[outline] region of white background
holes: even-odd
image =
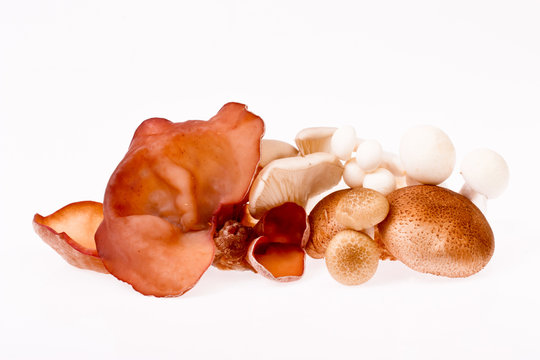
[[[355,359],[396,358],[419,359],[538,359],[540,352],[534,341],[539,339],[539,254],[538,137],[540,130],[540,4],[536,1],[169,1],[0,1],[0,358],[5,359],[198,359]],[[228,101],[242,102],[266,121],[266,136],[292,142],[297,131],[308,126],[353,124],[361,137],[379,139],[387,150],[397,150],[401,134],[412,125],[426,123],[442,127],[456,144],[458,163],[465,153],[477,147],[489,147],[504,155],[510,165],[511,179],[507,193],[489,203],[488,217],[496,237],[496,253],[484,271],[465,279],[449,279],[416,273],[397,262],[381,262],[375,277],[360,287],[344,287],[332,280],[322,261],[308,260],[304,279],[290,284],[274,283],[252,273],[222,272],[211,267],[194,289],[177,299],[146,298],[115,278],[70,267],[32,231],[31,220],[35,212],[46,215],[71,202],[88,199],[101,201],[108,178],[125,152],[135,128],[144,119],[160,115],[174,121],[209,118]],[[448,185],[457,191],[461,182],[457,168]]]

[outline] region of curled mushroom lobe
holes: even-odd
[[[303,275],[305,255],[304,248],[309,238],[309,225],[305,209],[295,203],[287,202],[266,212],[254,228],[257,237],[251,242],[247,254],[247,262],[260,274],[271,279],[286,282],[299,279]]]
[[[119,279],[131,284],[133,288],[143,294],[161,297],[180,295],[193,287],[212,262],[215,249],[213,233],[245,200],[260,158],[260,141],[264,131],[264,124],[261,118],[248,111],[244,104],[228,103],[209,121],[192,120],[176,124],[161,118],[154,118],[144,121],[137,129],[126,154],[112,175],[106,189],[103,206],[103,220],[96,229],[85,228],[87,232],[86,238],[94,236],[97,255],[106,270]],[[76,225],[76,213],[67,211],[65,223],[73,222],[72,231]],[[47,241],[43,235],[48,229],[39,225],[35,230]]]

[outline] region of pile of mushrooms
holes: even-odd
[[[330,275],[342,284],[355,285],[366,282],[375,274],[380,260],[399,260],[416,271],[451,277],[468,277],[484,268],[494,252],[494,235],[484,215],[487,200],[499,196],[508,185],[509,171],[503,158],[492,150],[478,149],[466,155],[460,167],[465,182],[459,193],[440,186],[454,171],[456,153],[450,138],[441,130],[432,126],[419,126],[408,130],[401,139],[399,155],[384,151],[379,141],[358,139],[353,126],[306,128],[295,137],[296,147],[280,140],[262,139],[265,123],[241,104],[228,103],[209,121],[172,122],[159,118],[147,119],[136,130],[128,150],[107,184],[103,203],[88,201],[72,203],[48,216],[34,215],[33,226],[39,236],[68,262],[77,267],[113,275],[143,294],[157,296],[178,296],[192,288],[211,264],[222,270],[251,270],[269,279],[285,282],[299,279],[303,275],[305,254],[317,259],[324,259]],[[326,195],[307,213],[308,200],[329,191]],[[331,191],[342,182],[349,188]]]

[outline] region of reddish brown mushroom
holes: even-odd
[[[77,267],[104,273],[108,273],[98,255],[94,240],[94,233],[101,222],[103,218],[103,207],[101,203],[90,201],[84,201],[70,204],[45,217],[35,213],[33,220],[34,229],[38,235],[70,264]]]
[[[390,210],[385,220],[378,225],[378,234],[386,249],[399,260],[416,271],[451,277],[464,277],[469,276],[479,271],[489,262],[494,250],[494,238],[493,233],[486,219],[480,210],[467,198],[455,192],[437,186],[422,185],[406,187],[396,190],[387,196],[390,206]]]
[[[259,162],[260,140],[264,131],[264,123],[260,118],[248,111],[243,104],[228,103],[210,121],[189,121],[181,123],[173,123],[165,119],[155,118],[144,121],[136,131],[127,153],[110,178],[104,198],[104,219],[97,231],[95,237],[98,253],[109,272],[119,279],[128,282],[138,291],[146,295],[163,296],[178,296],[192,288],[212,262],[214,255],[213,235],[217,220],[245,199]]]

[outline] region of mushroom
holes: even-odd
[[[296,136],[295,141],[297,145],[301,155],[306,155],[318,152],[322,152],[331,153],[331,145],[330,145],[332,136],[337,129],[338,128],[332,127],[313,127],[311,128],[306,128],[300,131]]]
[[[381,164],[383,151],[381,146],[379,142],[375,140],[363,140],[358,146],[356,153],[356,160],[359,166],[366,172],[370,172],[376,170],[379,166]]]
[[[36,232],[40,237],[70,264],[79,268],[84,269],[92,270],[103,273],[108,273],[98,255],[94,238],[94,234],[97,228],[103,219],[103,204],[91,201],[82,201],[70,204],[45,217],[35,213],[33,220],[33,225]]]
[[[467,277],[481,270],[489,262],[494,250],[494,240],[493,233],[486,219],[480,210],[467,198],[450,190],[436,186],[424,185],[419,185],[398,189],[387,196],[390,206],[390,210],[386,219],[377,225],[380,240],[388,251],[399,260],[412,269],[421,272],[450,277]]]
[[[339,232],[346,229],[343,225],[338,223],[336,220],[335,212],[336,206],[340,199],[350,191],[348,188],[344,190],[339,190],[331,193],[319,201],[311,211],[308,218],[310,229],[310,237],[305,249],[307,254],[311,257],[317,259],[323,258],[330,240]]]
[[[344,230],[334,236],[328,245],[325,256],[325,260],[328,271],[333,278],[340,283],[346,285],[359,285],[369,280],[375,273],[377,269],[380,256],[380,248],[370,237],[360,232],[349,230]]]
[[[372,227],[382,221],[387,216],[389,209],[389,205],[387,199],[380,192],[365,188],[356,188],[351,190],[341,197],[336,207],[336,221],[346,228],[361,231]]]
[[[365,188],[374,190],[384,195],[386,195],[390,193],[396,189],[396,180],[394,176],[390,171],[385,168],[379,168],[373,172],[366,174],[363,180],[363,187]]]
[[[465,180],[465,183],[460,191],[460,193],[468,198],[484,212],[486,209],[487,199],[495,198],[501,195],[507,187],[509,179],[509,171],[508,166],[503,157],[497,153],[489,149],[482,148],[473,151],[467,154],[464,159],[461,166],[461,174]]]
[[[412,179],[409,184],[416,182],[424,184],[438,185],[448,178],[452,172],[455,164],[455,149],[449,137],[440,129],[429,125],[423,125],[409,129],[403,136],[400,143],[400,157],[408,178]]]
[[[353,158],[348,160],[345,164],[344,168],[343,177],[344,182],[351,188],[361,187],[363,185],[364,179],[366,175],[365,171],[361,168],[356,159]]]
[[[301,157],[294,157],[275,160],[262,169],[253,182],[249,195],[249,210],[252,216],[258,219],[267,211],[286,202],[293,202],[305,208],[309,198],[325,191],[338,184],[343,172],[343,166],[336,156],[326,153],[314,153]]]
[[[354,127],[348,125],[338,128],[333,134],[331,140],[331,153],[335,154],[339,158],[346,161],[346,160],[350,159],[352,153],[358,142],[355,131]]]
[[[261,139],[261,152],[260,156],[259,167],[262,168],[272,161],[277,159],[296,156],[298,155],[298,150],[293,146],[286,142],[278,140],[266,139]]]

